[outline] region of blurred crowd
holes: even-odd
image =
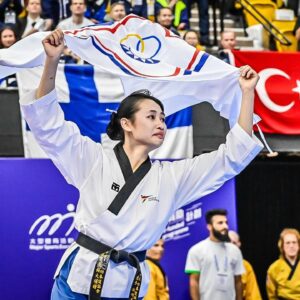
[[[240,1],[210,0],[106,0],[0,0],[0,48],[8,48],[20,39],[39,31],[47,31],[59,28],[64,30],[73,29],[96,24],[119,21],[127,15],[133,13],[158,23],[181,37],[189,44],[200,50],[211,52],[226,62],[230,63],[229,54],[232,49],[239,49],[235,31],[229,29],[221,31],[217,46],[210,32],[209,7],[220,10],[221,23],[227,18],[243,25],[246,33],[247,25],[249,29],[248,34],[253,36],[253,30],[256,26],[247,23],[247,17],[243,11],[243,7],[238,5]],[[264,0],[267,2],[271,2],[279,8],[286,8],[294,13],[294,23],[293,34],[300,41],[300,21],[296,21],[300,8],[300,1],[283,0]],[[84,62],[74,53],[66,48],[60,62],[80,64]],[[191,12],[192,8],[198,6],[198,24],[191,24],[191,20],[195,19]],[[16,80],[6,82],[6,86],[16,86]],[[217,49],[212,50],[212,46]]]
[[[214,209],[206,212],[205,216],[208,233],[208,237],[194,245],[189,249],[186,259],[185,272],[189,277],[190,300],[261,300],[264,298],[260,290],[256,277],[255,272],[250,262],[243,257],[241,250],[241,241],[238,233],[229,229],[227,217],[227,211],[223,209]],[[300,265],[299,261],[300,255],[300,238],[299,231],[294,228],[284,228],[279,236],[278,243],[278,248],[279,258],[272,263],[267,270],[266,279],[266,283],[264,292],[269,300],[295,300],[300,299]],[[170,299],[167,275],[160,263],[160,261],[164,253],[164,241],[160,238],[147,253],[147,261],[151,275],[149,288],[145,300],[168,300]]]

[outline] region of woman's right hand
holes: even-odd
[[[64,41],[64,34],[61,29],[56,29],[56,30],[52,32],[42,41],[47,57],[51,59],[58,60],[59,60],[60,57],[63,51],[65,46]]]

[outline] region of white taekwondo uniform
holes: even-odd
[[[228,132],[226,143],[221,145],[217,151],[195,157],[195,158],[172,162],[154,161],[149,171],[137,185],[117,216],[107,209],[118,192],[112,187],[117,185],[121,188],[126,183],[118,160],[113,150],[104,150],[100,144],[82,136],[76,124],[64,120],[64,115],[57,101],[55,89],[37,101],[35,99],[35,91],[29,93],[20,99],[23,114],[32,132],[40,145],[68,182],[77,188],[80,193],[75,219],[76,229],[81,232],[113,248],[130,252],[142,251],[148,249],[158,240],[175,210],[216,190],[227,180],[233,177],[243,170],[259,152],[263,146],[255,136],[251,137],[237,124]],[[101,297],[111,297],[120,298],[128,296],[136,269],[125,262],[118,264],[110,261],[108,266]],[[81,246],[74,260],[68,279],[68,283],[73,292],[88,294],[94,268],[98,255]],[[146,294],[149,277],[149,272],[146,262],[142,262],[141,269],[143,279],[139,296],[141,297]],[[75,242],[65,253],[57,269],[56,275],[66,259],[78,246]]]

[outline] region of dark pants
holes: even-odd
[[[209,18],[208,9],[209,5],[208,4],[208,0],[187,0],[187,8],[190,14],[192,2],[196,2],[198,7],[199,15],[200,40],[201,44],[207,44],[209,41]]]

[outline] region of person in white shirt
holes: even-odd
[[[29,0],[27,4],[26,9],[27,16],[24,18],[20,18],[18,22],[19,26],[18,24],[19,29],[18,30],[21,37],[23,38],[29,35],[39,31],[45,31],[50,30],[52,24],[52,20],[50,19],[45,19],[41,18],[42,9],[41,6],[41,1],[39,0]]]
[[[239,248],[231,243],[228,233],[227,211],[223,209],[209,210],[205,215],[209,237],[202,241],[191,247],[188,253],[186,262],[185,271],[190,277],[190,295],[192,300],[242,300],[242,285],[241,276],[245,271],[243,265],[243,260],[241,252]]]
[[[84,14],[86,10],[86,0],[70,0],[70,7],[71,15],[70,17],[63,20],[57,25],[57,28],[59,28],[62,30],[67,30],[78,29],[85,26],[93,25],[94,23],[90,20],[84,17]]]
[[[107,132],[109,138],[120,141],[113,150],[104,148],[90,139],[81,135],[79,129],[74,123],[65,121],[63,113],[58,103],[55,88],[55,78],[59,59],[64,47],[64,33],[58,28],[43,40],[46,57],[44,70],[38,89],[24,96],[20,101],[24,116],[36,139],[69,183],[76,187],[80,193],[75,219],[75,226],[80,233],[78,239],[65,253],[57,269],[51,299],[129,299],[133,300],[142,299],[146,293],[150,275],[145,259],[145,253],[159,238],[175,210],[217,189],[227,180],[239,173],[262,150],[262,145],[252,132],[254,89],[259,76],[248,66],[241,68],[240,84],[243,92],[240,116],[238,122],[228,134],[226,144],[221,145],[217,151],[184,160],[172,162],[150,162],[148,154],[163,143],[166,132],[164,109],[162,103],[147,90],[140,90],[126,97],[121,103],[117,111],[112,113]]]

